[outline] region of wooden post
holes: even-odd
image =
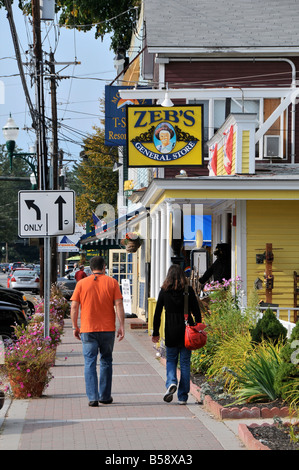
[[[267,242],[266,247],[266,270],[265,274],[266,288],[266,302],[268,303],[272,303],[272,298],[273,280],[272,267],[273,257],[272,244]]]

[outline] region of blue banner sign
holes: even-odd
[[[134,87],[124,86],[111,86],[107,85],[105,88],[105,145],[110,146],[126,146],[126,134],[127,130],[126,117],[126,105],[132,105],[151,104],[151,100],[123,99],[120,97],[119,90],[124,89],[131,89]]]

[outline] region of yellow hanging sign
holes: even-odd
[[[199,166],[203,165],[203,109],[202,105],[182,105],[173,107],[151,106],[127,106],[127,145],[128,167],[188,166]]]

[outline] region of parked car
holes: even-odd
[[[11,338],[13,334],[14,330],[14,326],[18,325],[21,326],[27,326],[28,322],[23,313],[17,306],[6,302],[0,302],[0,336],[4,339]]]
[[[14,270],[18,268],[20,268],[25,267],[25,263],[23,262],[14,262],[12,265],[11,269]]]
[[[68,300],[70,299],[72,295],[76,285],[75,275],[75,271],[73,271],[63,277],[58,278],[57,281],[57,285],[62,293],[63,296]],[[88,277],[91,273],[91,269],[89,267],[84,267],[86,268],[84,270]]]
[[[35,267],[33,268],[38,274],[39,276],[40,274],[40,266],[41,265],[37,264],[33,266]]]
[[[38,293],[40,288],[40,283],[39,276],[35,270],[17,269],[13,273],[10,279],[10,288],[22,291],[30,291]]]
[[[7,288],[10,288],[10,283],[11,279],[16,271],[27,271],[30,269],[28,268],[17,268],[8,272],[7,283]]]
[[[23,312],[23,313],[25,317],[26,318],[34,313],[34,307],[33,303],[29,302],[28,302],[23,293],[16,290],[9,289],[4,287],[0,286],[0,301],[5,302],[7,302],[14,305]]]
[[[3,273],[6,273],[8,271],[9,267],[9,263],[2,263],[1,265],[1,269]]]

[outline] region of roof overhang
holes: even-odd
[[[284,98],[290,94],[294,89],[290,87],[260,88],[241,88],[224,87],[220,88],[177,88],[179,89],[170,88],[168,92],[170,99],[196,99],[203,100],[211,98],[217,99],[226,98],[244,99],[271,98]],[[165,95],[165,90],[159,89],[140,88],[136,89],[120,89],[119,93],[122,99],[151,99],[153,100],[158,99],[164,99]]]
[[[175,57],[173,56],[182,57],[221,57],[224,61],[226,57],[242,57],[246,56],[251,57],[277,57],[286,56],[290,57],[299,55],[299,46],[290,46],[286,47],[280,46],[275,47],[271,46],[267,47],[267,46],[258,47],[238,46],[232,47],[228,46],[219,47],[215,46],[205,47],[194,47],[190,46],[182,48],[183,47],[167,46],[160,47],[148,45],[148,53],[157,54],[165,57],[168,56]]]
[[[168,199],[187,204],[190,203],[200,203],[211,207],[220,202],[224,202],[240,200],[299,200],[299,177],[290,175],[286,176],[276,176],[275,178],[258,176],[247,176],[241,177],[237,175],[232,177],[207,177],[166,179],[154,179],[151,183],[140,202],[146,207],[150,207],[152,211],[163,202]]]

